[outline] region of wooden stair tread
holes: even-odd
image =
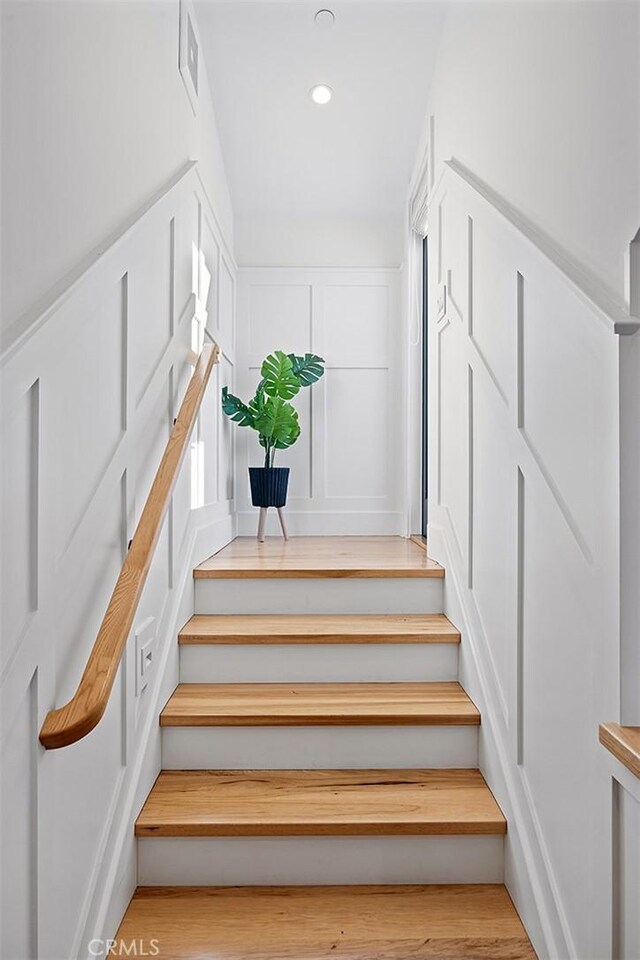
[[[238,836],[462,834],[502,834],[506,832],[506,821],[479,770],[353,770],[161,771],[136,822],[136,835],[141,837],[166,836]]]
[[[600,725],[599,732],[599,740],[617,759],[627,767],[631,773],[640,778],[640,726],[623,726],[614,722]]]
[[[259,683],[179,684],[162,712],[160,720],[162,726],[324,725],[333,724],[422,724],[445,725],[479,724],[480,718],[478,710],[458,682],[409,683]]]
[[[194,569],[194,578],[370,578],[389,578],[444,577],[444,568],[428,557],[425,550],[407,538],[393,537],[294,537],[285,542],[279,538],[271,538],[260,544],[253,538],[237,538]]]
[[[263,887],[138,887],[115,938],[126,943],[156,941],[159,960],[202,960],[206,957],[239,960],[326,960],[337,956],[351,960],[481,960],[535,960],[536,956],[504,885],[477,885],[429,886]]]
[[[261,614],[257,615],[194,615],[179,632],[180,644],[289,643],[460,643],[460,633],[443,614],[410,615],[284,615]]]

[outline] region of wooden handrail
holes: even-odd
[[[599,742],[635,776],[640,778],[640,726],[625,726],[613,722],[599,725]]]
[[[40,741],[47,750],[63,747],[82,739],[96,726],[104,714],[135,615],[169,503],[212,369],[219,357],[219,346],[207,343],[203,348],[188,386],[118,579],[84,672],[73,698],[65,706],[48,712],[40,733]]]

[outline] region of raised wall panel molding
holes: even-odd
[[[425,156],[423,164],[418,176],[417,181],[413,190],[410,202],[410,219],[412,228],[422,239],[426,236],[428,228],[428,198],[429,186],[431,178],[431,165]]]
[[[467,645],[461,656],[458,676],[476,704],[482,703],[481,762],[480,767],[507,818],[509,825],[508,855],[510,864],[506,884],[539,954],[554,957],[578,957],[568,933],[564,905],[561,901],[555,879],[548,871],[548,857],[543,845],[543,834],[531,813],[531,796],[509,765],[508,758],[510,751],[501,696],[489,640],[479,627],[477,608],[471,592],[465,589],[463,573],[452,549],[451,531],[446,524],[430,523],[429,532],[430,553],[446,566],[451,594],[447,605],[450,616],[455,616]]]
[[[63,306],[64,302],[75,293],[77,285],[81,284],[88,273],[104,256],[112,252],[150,211],[182,185],[187,178],[196,174],[197,165],[195,161],[191,161],[179,169],[160,190],[153,194],[145,204],[84,258],[73,271],[64,278],[8,330],[0,352],[0,367],[9,360],[11,355],[24,344],[29,337],[36,333],[37,329],[47,322],[51,315]]]
[[[480,754],[487,778],[509,819],[507,854],[509,888],[542,956],[607,956],[611,946],[609,786],[596,733],[599,722],[617,716],[621,692],[628,710],[637,689],[637,594],[631,588],[637,525],[621,531],[637,481],[637,431],[630,415],[637,390],[636,338],[615,336],[630,329],[619,306],[607,301],[528,224],[468,172],[454,162],[445,165],[429,200],[433,213],[430,235],[430,315],[437,317],[438,280],[447,280],[446,318],[430,324],[429,378],[433,391],[429,455],[436,493],[430,504],[429,554],[446,567],[445,614],[462,629],[461,681],[483,713]],[[626,480],[626,513],[621,513],[621,475]],[[620,612],[621,561],[623,565],[623,616]],[[638,886],[626,864],[625,883]],[[579,836],[591,836],[588,856]]]
[[[85,956],[89,940],[115,931],[136,883],[131,832],[140,790],[148,791],[161,765],[157,713],[177,681],[176,631],[193,612],[192,568],[233,538],[236,527],[233,494],[233,433],[220,427],[218,387],[210,386],[211,421],[205,421],[201,439],[212,467],[217,502],[192,509],[190,463],[185,460],[135,621],[153,617],[157,640],[154,670],[144,691],[136,698],[131,641],[106,713],[84,748],[74,748],[51,763],[39,748],[37,734],[50,707],[69,697],[84,667],[175,414],[191,374],[192,335],[204,311],[198,301],[198,207],[205,211],[226,279],[220,293],[219,335],[230,387],[234,380],[235,266],[193,165],[189,165],[135,217],[90,255],[87,267],[62,283],[51,302],[11,339],[1,361],[4,514],[2,520],[3,619],[0,658],[0,751],[12,770],[14,747],[16,767],[1,803],[15,841],[3,847],[0,862],[22,905],[4,916],[1,953],[11,956]],[[62,873],[69,894],[51,911]],[[74,790],[60,792],[61,776],[74,783]],[[66,842],[64,829],[73,822],[73,844]]]
[[[254,389],[265,353],[278,348],[296,352],[312,351],[326,358],[326,375],[310,389],[301,392],[295,401],[301,417],[302,436],[294,447],[277,455],[281,465],[292,466],[288,506],[293,533],[399,533],[403,528],[401,498],[404,487],[400,432],[395,428],[394,418],[401,419],[401,357],[398,331],[401,307],[398,270],[351,268],[242,268],[239,272],[238,349],[239,393],[249,396]],[[247,431],[237,431],[238,508],[242,533],[253,533],[255,515],[248,496],[247,465],[260,462],[254,436]]]
[[[526,238],[535,249],[563,276],[565,280],[589,306],[591,310],[611,332],[621,335],[633,334],[640,329],[640,320],[629,313],[625,309],[597,278],[592,275],[552,241],[549,236],[533,224],[502,197],[455,158],[452,158],[443,165],[470,186],[475,195],[479,196],[490,205],[511,225],[519,236]]]

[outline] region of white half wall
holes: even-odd
[[[618,858],[618,880],[611,847],[617,821],[638,819],[634,807],[612,789],[605,752],[598,742],[598,724],[605,718],[617,718],[620,707],[620,592],[619,399],[620,329],[626,329],[622,312],[609,316],[554,259],[542,236],[511,218],[512,210],[455,162],[441,168],[429,201],[430,502],[429,541],[431,555],[446,567],[444,612],[461,628],[460,678],[484,716],[480,736],[481,767],[508,820],[506,881],[541,956],[598,960],[610,954],[615,918],[629,915],[629,886],[636,876],[627,859]],[[630,943],[636,934],[618,933]]]
[[[234,382],[234,264],[196,168],[192,166],[43,314],[0,360],[2,471],[2,611],[0,652],[1,878],[1,955],[12,960],[86,958],[92,938],[112,937],[136,885],[134,819],[160,768],[159,712],[178,680],[177,630],[193,612],[192,567],[234,537],[232,436],[221,422],[218,398],[221,381]],[[44,751],[37,738],[47,711],[69,700],[81,676],[192,371],[193,350],[201,348],[204,321],[222,347],[222,360],[213,373],[197,428],[177,482],[106,714],[86,739],[60,750]],[[138,638],[154,642],[152,666],[140,684]],[[206,303],[205,261],[211,277]]]
[[[404,520],[402,498],[404,488],[401,348],[402,325],[399,271],[391,269],[247,268],[238,271],[238,391],[243,400],[253,396],[264,357],[276,349],[302,354],[312,351],[326,358],[326,375],[312,387],[303,390],[294,401],[300,415],[302,435],[293,448],[277,453],[276,464],[291,467],[287,515],[293,535],[401,534]],[[257,510],[250,503],[247,466],[263,464],[255,432],[233,426],[237,436],[237,497],[239,530],[242,535],[256,534]],[[277,534],[275,514],[273,510],[268,533]]]

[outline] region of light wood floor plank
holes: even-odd
[[[192,616],[179,633],[179,642],[183,644],[304,643],[460,643],[460,633],[443,614],[406,615],[331,615],[290,615],[282,614],[238,615],[201,615]]]
[[[136,822],[136,836],[203,836],[406,835],[505,834],[506,820],[478,770],[384,770],[162,771]]]
[[[444,577],[444,568],[428,558],[425,550],[407,538],[397,537],[294,537],[286,541],[273,537],[261,543],[252,538],[238,538],[196,568],[193,575],[197,578],[363,578],[372,577],[385,578]]]
[[[162,726],[211,726],[384,724],[477,725],[480,721],[479,712],[458,682],[410,683],[302,683],[180,684],[163,710],[160,720]]]
[[[452,885],[446,886],[211,888],[138,888],[116,937],[124,943],[141,940],[150,947],[152,938],[157,944],[159,960],[336,960],[460,960],[536,960],[536,955],[503,885]]]

